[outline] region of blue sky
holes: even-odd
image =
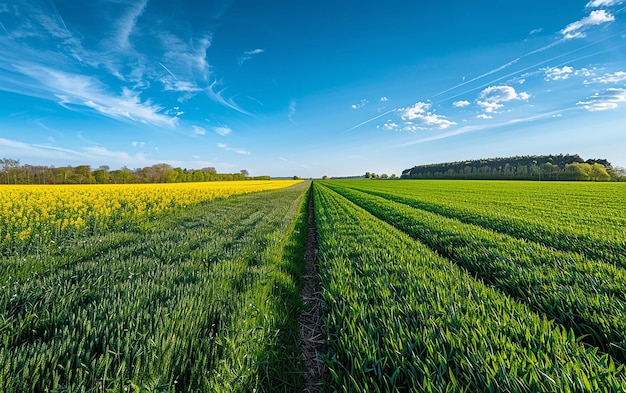
[[[139,168],[163,162],[187,168],[215,167],[221,173],[247,169],[251,175],[293,176],[348,176],[371,172],[392,174],[420,164],[517,155],[575,153],[585,158],[605,158],[618,166],[626,166],[626,2],[614,0],[437,1],[275,1],[55,0],[0,0],[0,157],[19,159],[21,164],[65,166],[81,165]]]

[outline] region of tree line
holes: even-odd
[[[250,177],[248,171],[244,169],[236,173],[219,173],[212,167],[189,170],[163,163],[132,170],[124,167],[112,171],[108,166],[104,165],[94,170],[89,165],[69,166],[60,167],[29,165],[28,164],[20,165],[19,160],[4,158],[0,160],[0,183],[9,184],[120,184],[143,183],[168,183],[222,181],[247,180],[269,180],[270,176],[262,176]]]
[[[613,168],[610,162],[605,159],[592,159],[584,160],[578,155],[566,155],[519,156],[504,158],[495,158],[415,166],[402,172],[401,178],[406,179],[485,179],[557,181],[626,181],[626,168]]]

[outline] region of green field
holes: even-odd
[[[623,363],[626,352],[626,279],[625,262],[626,186],[615,184],[431,181],[330,181],[315,184],[321,271],[329,313],[327,327],[333,353],[329,360],[335,382],[351,391],[402,390],[451,391],[620,391],[625,387]]]
[[[3,255],[0,265],[0,392],[103,392],[302,392],[305,382],[299,315],[305,311],[302,296],[309,193],[313,195],[323,334],[326,346],[319,358],[329,369],[323,390],[331,392],[421,391],[432,392],[626,392],[626,193],[626,183],[564,183],[488,181],[336,180],[305,182],[283,189],[233,196],[164,213],[137,228],[71,237],[61,244],[63,249],[20,248],[18,253]]]
[[[132,230],[120,230],[98,235],[69,238],[55,250],[34,249],[17,256],[4,256],[0,275],[0,392],[199,392],[290,391],[301,383],[301,374],[298,316],[301,312],[300,283],[305,227],[305,195],[309,184],[301,183],[289,188],[236,196],[196,205],[176,212],[153,217],[152,221]],[[25,265],[35,267],[32,276],[16,280],[9,278],[22,259]]]

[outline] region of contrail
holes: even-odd
[[[563,57],[567,56],[625,33],[626,29],[617,33],[597,41],[588,44],[576,49],[567,52],[516,71],[490,81],[489,82],[438,101],[437,103],[441,103],[482,88],[488,85],[501,80]],[[560,38],[554,42],[527,53],[500,66],[487,72],[437,93],[431,96],[431,99],[441,95],[476,81],[503,70],[515,64],[524,58],[551,48],[567,40]],[[344,132],[344,134],[356,129],[397,109],[392,109],[382,114],[367,120],[352,127]],[[578,58],[576,61],[581,59],[599,54],[617,48],[613,47],[596,53]]]
[[[455,130],[409,142],[395,146],[398,147],[403,147],[442,139],[463,134],[469,132],[490,129],[514,124],[530,122],[551,117],[579,109],[577,108],[566,108],[564,109],[556,110],[535,115],[525,118],[519,118],[499,123],[490,123],[486,125],[478,126],[465,126]]]
[[[180,80],[176,75],[160,62],[159,61],[159,65],[165,70],[175,79],[178,81],[180,81]]]
[[[514,64],[518,62],[521,58],[517,58],[505,64],[483,74],[449,88],[433,95],[432,98],[436,97],[440,95],[468,84],[502,70],[509,67]],[[368,123],[377,119],[397,109],[392,109],[390,110],[356,125],[347,130],[343,132],[343,134],[347,133]]]
[[[256,117],[251,113],[247,111],[240,107],[230,100],[225,99],[222,95],[225,89],[223,89],[217,92],[212,91],[215,85],[216,87],[217,81],[214,81],[206,90],[210,98],[217,102],[238,112],[254,118]]]
[[[433,98],[462,86],[483,78],[500,71],[507,68],[516,63],[522,58],[519,57],[501,66],[494,69],[483,74],[449,88],[433,95],[431,98]]]
[[[354,126],[347,130],[342,133],[343,134],[345,134],[368,123],[381,117],[384,116],[389,113],[396,110],[397,109],[392,109],[383,113],[372,118]]]
[[[441,103],[456,98],[460,96],[485,87],[489,85],[525,71],[532,69],[544,64],[575,53],[613,37],[614,36],[595,42],[548,59],[531,65],[524,68],[492,80],[486,83],[464,91],[441,100],[435,103]],[[595,56],[599,54],[611,51],[615,49],[626,45],[626,43],[599,51],[590,54],[566,61],[556,65],[557,66],[564,65],[567,63],[571,63]]]

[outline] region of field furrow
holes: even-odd
[[[529,305],[535,310],[573,330],[582,340],[611,354],[622,361],[626,359],[626,271],[607,263],[584,259],[580,254],[557,251],[533,242],[517,239],[412,207],[377,196],[336,184],[328,184],[331,188],[371,213],[417,239],[487,283]]]
[[[49,269],[18,281],[6,283],[0,293],[0,392],[45,391],[223,391],[285,391],[301,383],[297,317],[300,311],[299,285],[303,254],[303,241],[295,232],[306,229],[304,197],[308,184],[302,183],[289,188],[232,197],[162,215],[149,230],[137,233],[133,242],[120,242],[114,247],[105,247],[62,266],[45,263],[46,254],[36,252]],[[85,236],[80,242],[97,242],[100,238]],[[109,236],[113,239],[125,232],[112,232]],[[76,244],[67,250],[79,249]]]
[[[573,251],[594,259],[626,267],[626,188],[618,184],[573,185],[565,183],[539,185],[531,183],[501,182],[486,183],[474,182],[437,182],[438,187],[446,187],[442,190],[435,189],[433,182],[371,182],[355,181],[342,183],[356,189],[417,208],[518,238],[525,239],[564,251]],[[596,187],[599,195],[584,190],[569,191],[574,186],[586,188]],[[498,190],[503,183],[509,188]]]
[[[480,281],[468,276],[464,271],[406,234],[381,220],[321,183],[314,184],[319,247],[318,259],[327,311],[326,330],[331,351],[326,358],[334,381],[329,390],[349,392],[382,391],[504,391],[527,392],[617,391],[626,388],[622,366],[616,368],[610,357],[578,343],[572,331],[555,325],[547,318]]]

